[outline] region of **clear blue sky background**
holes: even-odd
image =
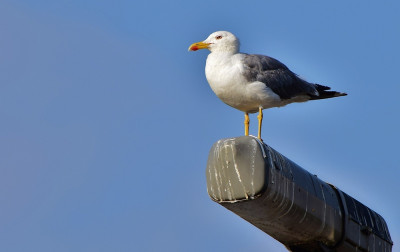
[[[243,135],[243,113],[226,106],[211,91],[203,74],[207,51],[187,52],[190,43],[204,40],[212,31],[229,30],[240,38],[243,52],[266,54],[278,59],[307,80],[331,86],[336,90],[349,93],[348,97],[290,105],[283,108],[266,110],[264,114],[263,137],[266,143],[322,179],[335,185],[376,211],[386,219],[395,245],[393,251],[400,251],[400,167],[399,142],[400,118],[399,113],[400,3],[396,1],[174,1],[149,0],[145,1],[73,0],[43,1],[1,0],[0,8],[0,251],[286,251],[282,245],[237,216],[209,199],[206,189],[205,171],[209,148],[219,139]],[[256,118],[253,114],[250,132],[256,134]]]

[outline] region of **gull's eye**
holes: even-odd
[[[221,37],[223,36],[220,35],[216,36],[217,41],[218,40],[223,38]]]

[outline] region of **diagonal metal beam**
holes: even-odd
[[[293,251],[357,251],[364,249],[368,251],[391,251],[392,243],[386,223],[382,217],[359,202],[333,186],[321,180],[254,137],[245,136],[220,140],[214,144],[210,151],[206,172],[208,193],[212,199],[254,225],[285,245],[289,249]]]

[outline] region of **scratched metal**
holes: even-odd
[[[207,176],[208,192],[211,198],[216,201],[225,201],[234,202],[242,200],[252,199],[258,196],[263,189],[265,183],[266,177],[264,165],[264,159],[262,147],[257,141],[244,141],[233,138],[220,140],[214,144],[210,152],[207,168]],[[243,170],[241,167],[247,167]]]
[[[346,210],[344,237],[343,242],[338,247],[349,248],[347,247],[357,248],[361,251],[365,251],[388,252],[392,251],[393,243],[386,223],[382,216],[367,207],[355,199],[343,192],[339,191],[339,193]]]

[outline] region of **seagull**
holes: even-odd
[[[262,110],[274,107],[281,107],[291,103],[345,96],[348,94],[334,91],[329,91],[330,87],[308,82],[299,77],[281,62],[271,57],[257,54],[248,54],[239,52],[240,43],[237,37],[228,31],[218,31],[213,33],[205,40],[201,42],[194,43],[189,47],[189,51],[196,51],[200,49],[208,49],[210,53],[207,58],[205,69],[206,78],[212,90],[224,103],[245,113],[245,136],[249,136],[249,113],[258,113],[258,139],[261,139],[261,130],[263,115]]]

